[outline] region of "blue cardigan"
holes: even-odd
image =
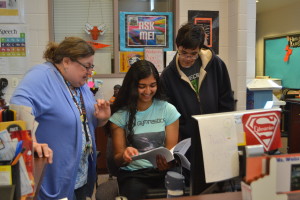
[[[80,118],[78,110],[74,103],[62,77],[58,70],[50,63],[47,62],[46,63],[35,66],[29,70],[12,96],[10,103],[13,104],[24,105],[32,108],[32,112],[39,125],[36,132],[36,138],[39,143],[47,143],[53,151],[53,163],[47,166],[39,194],[39,199],[60,199],[66,197],[73,200],[75,182],[80,160],[82,140],[82,130]],[[88,175],[89,195],[93,193],[93,187],[96,180],[96,156],[95,133],[95,129],[97,125],[97,119],[93,116],[94,110],[95,98],[86,84],[80,88],[82,93],[86,109],[89,129],[92,137],[93,145],[93,154],[89,158],[89,171]]]

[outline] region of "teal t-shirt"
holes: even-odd
[[[143,111],[138,111],[136,114],[136,123],[133,129],[134,133],[132,144],[132,146],[140,152],[144,152],[158,147],[165,146],[165,127],[171,124],[177,120],[180,116],[180,114],[173,105],[165,101],[154,100],[151,106],[147,110]],[[129,113],[124,110],[119,110],[111,116],[110,121],[120,127],[125,129],[127,133],[126,127],[129,117]],[[132,171],[144,168],[149,168],[153,167],[149,161],[145,160],[137,160],[132,162],[127,166],[121,169]]]

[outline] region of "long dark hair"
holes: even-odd
[[[135,116],[137,112],[137,103],[139,95],[138,92],[138,84],[141,79],[144,79],[152,75],[155,79],[157,83],[157,90],[153,98],[161,100],[165,100],[166,98],[163,92],[160,82],[159,78],[159,74],[155,66],[150,61],[144,60],[139,60],[134,63],[126,74],[123,81],[122,85],[119,91],[115,101],[112,106],[112,114],[120,110],[124,110],[129,112],[129,119],[126,127],[128,131],[127,136],[127,140],[130,145],[132,137],[134,133],[133,128],[135,125]]]

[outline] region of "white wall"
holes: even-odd
[[[275,10],[271,10],[265,13],[263,13],[257,16],[257,32],[256,47],[257,45],[256,52],[256,75],[264,75],[264,37],[269,37],[281,35],[291,33],[300,33],[299,25],[300,13],[299,11],[300,7],[300,1],[299,1],[280,8]]]
[[[123,78],[97,78],[103,81],[103,86],[101,87],[101,91],[102,91],[104,95],[104,99],[108,100],[112,97],[113,93],[113,89],[114,85],[118,84],[121,85],[122,85]]]
[[[238,110],[245,109],[246,97],[246,83],[248,78],[254,78],[255,68],[255,21],[256,13],[255,0],[184,0],[180,0],[179,7],[180,14],[179,19],[180,24],[185,23],[188,18],[188,10],[206,10],[219,11],[220,18],[219,49],[219,55],[227,65],[230,75],[235,96],[238,100]],[[30,54],[29,65],[32,66],[36,64],[44,62],[42,58],[42,54],[49,39],[48,28],[48,0],[26,0],[25,7],[25,12],[26,24],[29,28],[29,50]],[[103,81],[103,88],[105,99],[109,99],[113,93],[113,85],[122,83],[122,78],[101,78]],[[5,92],[5,99],[8,101],[15,88],[11,88],[11,80],[14,75],[8,75],[4,76],[9,79],[9,85]],[[21,80],[22,76],[16,76]]]

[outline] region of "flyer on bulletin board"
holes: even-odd
[[[28,47],[27,38],[28,40],[27,30],[27,26],[23,25],[0,25],[0,74],[22,74],[27,71],[28,63],[27,64]]]

